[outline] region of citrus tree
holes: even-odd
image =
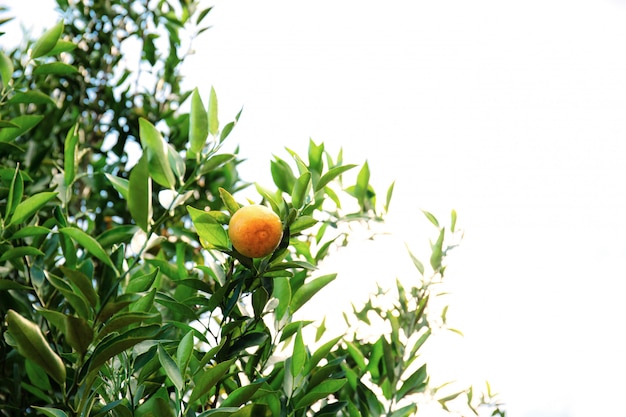
[[[59,23],[14,49],[0,51],[0,365],[0,415],[95,416],[320,416],[333,415],[402,417],[419,413],[417,396],[431,395],[445,408],[462,396],[467,409],[477,412],[482,407],[500,416],[505,413],[490,392],[475,396],[471,388],[446,393],[430,385],[426,364],[420,362],[419,351],[430,337],[434,314],[445,319],[445,313],[429,309],[429,299],[438,295],[431,287],[444,277],[446,253],[458,243],[454,212],[448,229],[426,212],[437,230],[428,269],[411,253],[418,275],[410,289],[397,284],[396,302],[388,309],[376,304],[377,294],[360,309],[346,314],[347,327],[355,322],[369,323],[368,314],[378,315],[385,324],[377,341],[365,341],[353,332],[327,339],[325,323],[294,319],[296,313],[337,276],[318,272],[320,262],[350,240],[345,224],[382,221],[392,198],[393,184],[382,196],[371,186],[369,165],[346,163],[341,150],[333,154],[321,143],[310,142],[302,155],[289,148],[268,163],[274,183],[271,187],[246,182],[238,176],[239,155],[224,148],[242,112],[222,123],[215,89],[182,91],[180,67],[190,42],[207,28],[202,24],[210,11],[193,0],[130,1],[114,0],[107,2],[58,0]],[[305,328],[317,325],[315,340],[306,340]],[[123,56],[137,55],[135,66]]]

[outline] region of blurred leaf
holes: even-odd
[[[268,406],[264,404],[259,404],[253,403],[245,406],[239,409],[232,414],[231,417],[272,417],[272,413]]]
[[[426,387],[428,374],[427,376],[426,363],[419,368],[410,376],[404,382],[401,387],[396,394],[396,400],[400,400],[408,395],[424,391]]]
[[[295,221],[291,224],[289,230],[291,235],[293,236],[317,224],[319,222],[311,216],[306,215],[302,215],[297,217]]]
[[[189,121],[190,123],[189,137],[190,149],[190,156],[193,158],[201,152],[206,142],[209,133],[208,116],[197,88],[194,88],[191,99],[191,108]]]
[[[324,275],[302,285],[293,295],[291,302],[290,309],[292,314],[294,313],[307,302],[319,291],[325,286],[335,279],[337,274],[327,274],[329,275]]]
[[[34,76],[35,75],[43,76],[47,75],[70,76],[78,73],[78,70],[74,66],[60,62],[53,62],[37,65],[33,71]]]
[[[185,174],[186,170],[186,165],[183,157],[179,153],[171,144],[167,144],[167,154],[169,161],[169,163],[175,176],[178,178],[181,185],[184,183]]]
[[[219,130],[218,109],[218,102],[216,93],[213,87],[211,89],[209,102],[208,107],[208,127],[210,135],[216,136]]]
[[[38,90],[31,90],[29,91],[24,91],[16,92],[15,95],[8,100],[8,103],[15,104],[36,104],[41,105],[50,104],[54,105],[55,103],[53,99],[48,95]]]
[[[34,409],[38,411],[42,414],[48,417],[68,417],[68,415],[63,411],[59,409],[49,407],[33,406],[32,406]]]
[[[229,250],[230,248],[230,242],[227,234],[223,226],[216,221],[215,218],[210,215],[206,212],[194,208],[190,206],[186,206],[193,223],[198,234],[203,241],[218,249]]]
[[[438,238],[435,244],[431,244],[432,251],[430,259],[430,263],[434,271],[439,271],[442,265],[443,251],[443,243],[445,232],[445,228],[441,228]]]
[[[149,172],[151,178],[164,187],[174,189],[175,180],[168,156],[167,144],[161,134],[154,125],[144,118],[139,118],[140,132],[140,137],[141,143],[148,160]]]
[[[59,39],[53,49],[48,52],[47,55],[50,56],[54,56],[64,52],[68,52],[73,51],[78,46],[72,42]]]
[[[106,178],[110,181],[113,186],[122,196],[124,200],[129,201],[129,180],[122,178],[117,177],[112,175],[108,173],[105,173]]]
[[[152,321],[160,317],[160,313],[153,313],[138,311],[124,311],[126,312],[121,312],[108,319],[102,328],[101,327],[96,337],[97,340],[101,340],[107,335],[120,330],[124,329],[129,326],[138,325],[143,322]],[[148,299],[152,305],[153,298],[148,295]]]
[[[422,263],[422,262],[417,259],[409,248],[407,244],[406,246],[407,250],[412,261],[417,270],[419,271],[420,275],[424,276],[424,267]]]
[[[0,278],[0,291],[7,290],[22,290],[26,291],[31,290],[33,289],[29,287],[18,283],[12,280],[8,279]]]
[[[2,51],[0,51],[0,80],[2,83],[3,89],[7,87],[12,77],[14,70],[14,66],[10,58],[6,56],[6,54]]]
[[[202,166],[200,171],[200,175],[206,174],[235,159],[235,155],[231,154],[217,154],[210,157]]]
[[[132,217],[140,228],[147,233],[152,219],[152,186],[149,175],[149,167],[147,154],[145,151],[131,171],[128,183],[128,197],[127,201],[129,210]]]
[[[221,199],[224,205],[232,216],[237,210],[239,210],[240,206],[236,201],[232,195],[225,189],[221,187],[220,186],[218,190]]]
[[[309,141],[308,155],[309,161],[309,169],[313,172],[317,174],[318,178],[323,169],[323,161],[322,157],[324,152],[324,144],[316,145],[311,138]]]
[[[392,197],[395,184],[395,182],[392,182],[387,191],[385,204],[384,207],[384,211],[387,212],[388,212],[390,204]]]
[[[415,404],[410,404],[394,411],[390,414],[389,413],[389,417],[408,417],[412,416],[416,413],[417,409],[417,405]]]
[[[77,155],[78,145],[78,138],[79,140],[78,131],[79,125],[77,122],[67,133],[64,144],[64,173],[65,185],[68,186],[73,182],[76,174]]]
[[[457,214],[456,210],[453,209],[451,212],[451,224],[450,228],[451,232],[455,233],[455,229],[457,220]]]
[[[332,339],[325,343],[316,350],[311,357],[308,362],[304,371],[304,374],[309,374],[318,363],[323,359],[327,358],[331,351],[342,337],[340,336]]]
[[[41,192],[31,196],[17,205],[13,214],[7,226],[15,224],[21,224],[27,220],[47,203],[55,197],[57,196],[58,192]]]
[[[179,369],[176,363],[169,354],[165,351],[160,344],[158,347],[158,354],[159,360],[166,374],[172,382],[176,388],[179,393],[182,392],[184,386],[184,382]]]
[[[11,119],[11,123],[18,127],[6,127],[0,130],[0,142],[13,142],[17,138],[37,125],[44,117],[40,115],[22,115]]]
[[[423,213],[430,222],[437,227],[439,227],[439,223],[435,216],[431,213],[427,211],[423,210],[422,211]]]
[[[115,266],[106,252],[98,242],[92,237],[76,227],[65,227],[59,229],[59,232],[70,237],[82,246],[94,256],[100,260],[106,265],[116,271]]]
[[[35,59],[45,55],[52,51],[59,39],[63,32],[64,26],[63,21],[59,21],[59,22],[49,29],[36,41],[31,50],[31,58]]]
[[[24,185],[23,178],[18,165],[15,169],[14,174],[12,178],[7,200],[5,212],[5,216],[8,220],[14,212],[16,208],[22,200],[23,194]]]
[[[365,202],[367,198],[367,193],[369,185],[370,176],[370,172],[368,162],[366,161],[359,172],[357,176],[357,181],[355,187],[355,195],[358,200],[361,207],[365,209]]]
[[[36,324],[25,318],[13,310],[9,310],[6,314],[7,330],[20,354],[38,365],[60,385],[64,385],[66,377],[66,370],[62,360],[52,349],[44,337],[40,329]]]
[[[0,263],[5,261],[28,256],[42,256],[45,254],[36,248],[28,246],[23,247],[18,247],[12,248],[6,251],[0,255]]]

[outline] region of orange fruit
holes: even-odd
[[[283,232],[280,217],[266,206],[260,205],[251,205],[242,207],[235,212],[230,219],[228,231],[229,237],[234,248],[243,255],[252,258],[260,258],[271,254],[276,248],[281,241]]]

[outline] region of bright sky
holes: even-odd
[[[446,222],[451,209],[456,209],[466,238],[449,260],[450,322],[464,332],[465,338],[451,337],[441,346],[441,359],[431,370],[473,381],[488,379],[506,402],[510,417],[584,417],[594,415],[615,415],[626,386],[624,319],[626,208],[626,0],[440,1],[385,2],[319,0],[315,2],[216,0],[209,18],[213,26],[196,44],[197,54],[186,62],[187,83],[207,95],[212,85],[219,94],[222,121],[230,120],[243,105],[244,112],[231,140],[248,160],[241,168],[244,178],[269,184],[269,161],[274,153],[285,158],[284,146],[304,151],[310,138],[335,152],[342,146],[349,162],[369,161],[374,182],[381,194],[396,179],[396,190],[389,221],[396,237],[342,252],[334,259],[342,274],[320,301],[319,309],[332,314],[331,305],[361,301],[376,280],[390,286],[405,269],[397,254],[384,253],[390,247],[403,253],[405,240],[426,260],[425,246],[434,235],[419,210],[429,210]],[[16,7],[30,2],[8,1]]]

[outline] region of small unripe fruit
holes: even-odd
[[[262,205],[250,205],[242,207],[235,212],[230,219],[228,231],[229,237],[234,248],[243,255],[252,258],[259,258],[264,257],[272,253],[277,247],[281,241],[283,232],[280,217],[267,207]]]

